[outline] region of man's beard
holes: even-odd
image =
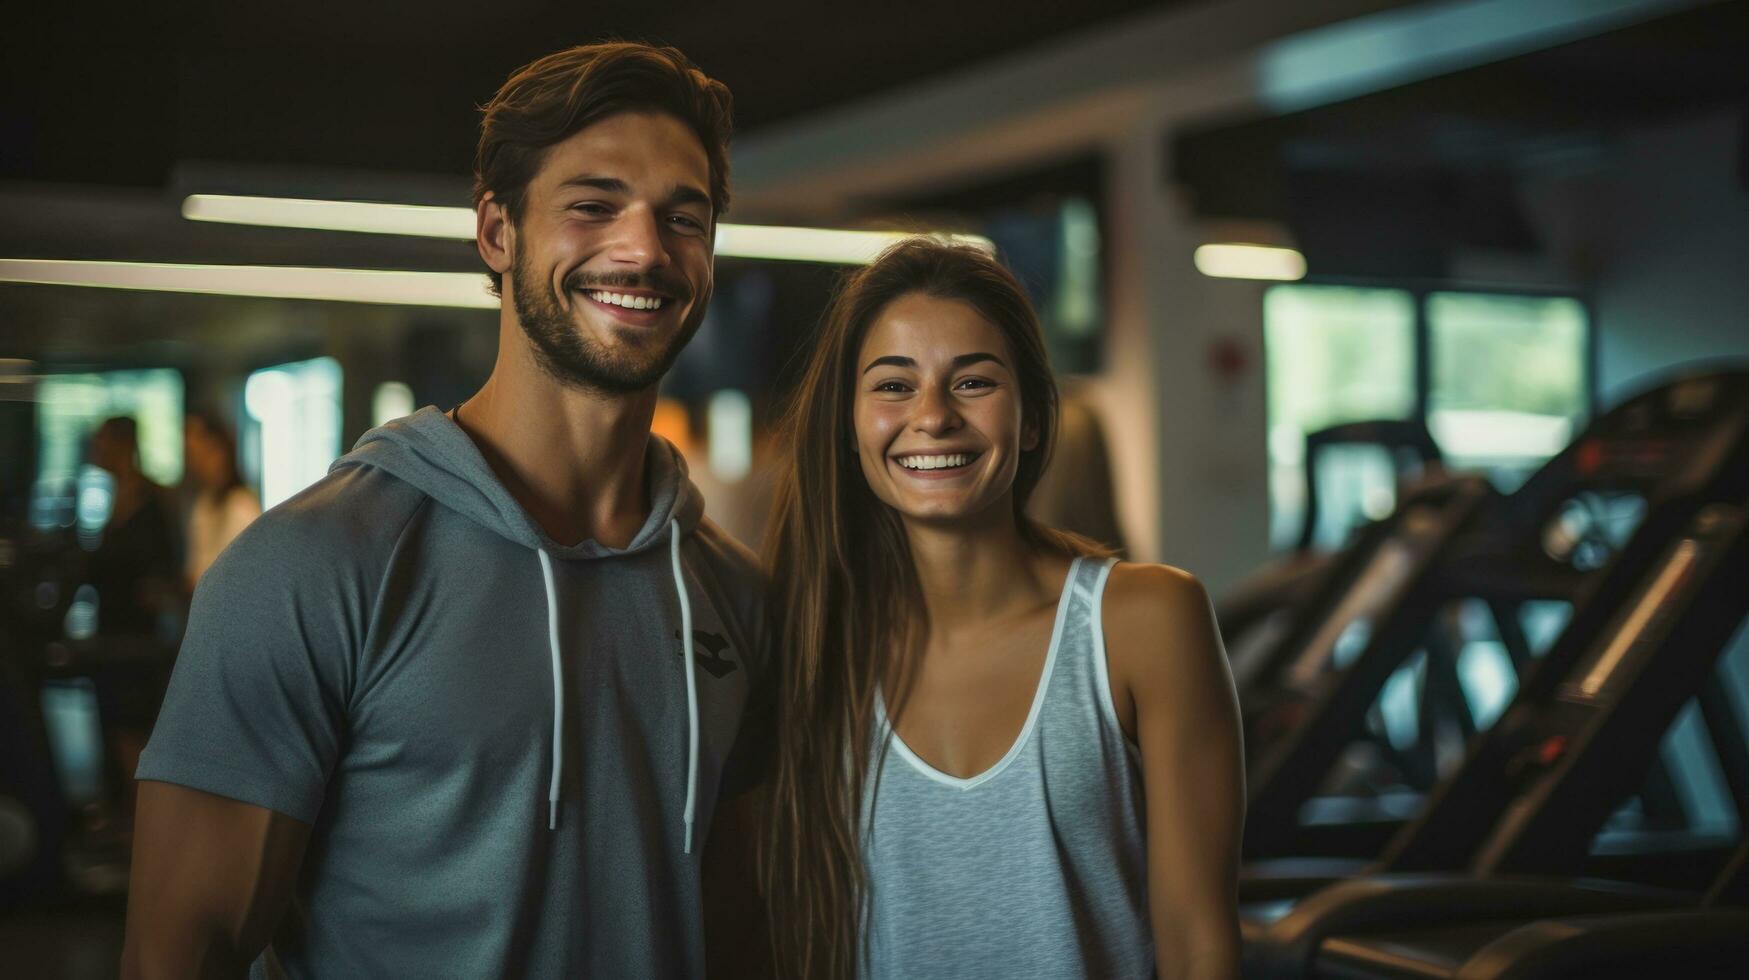
[[[627,343],[614,350],[585,335],[573,314],[567,313],[550,288],[531,273],[520,254],[514,259],[510,273],[519,324],[533,345],[537,362],[551,377],[568,386],[610,394],[627,394],[647,389],[658,381],[670,368],[703,321],[708,295],[692,305],[679,329],[660,350],[649,351]],[[693,291],[681,277],[672,274],[596,273],[574,272],[563,283],[567,292],[589,289],[653,289],[665,294],[664,304],[686,303]],[[573,309],[587,299],[572,298]]]

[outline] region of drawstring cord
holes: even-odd
[[[671,520],[671,560],[681,611],[689,726],[687,777],[687,792],[683,816],[685,830],[684,853],[691,854],[696,802],[699,729],[699,717],[697,695],[696,664],[692,630],[692,621],[688,591],[684,581],[680,556],[680,528],[677,520]]]
[[[684,580],[680,555],[680,528],[677,520],[671,520],[670,557],[680,608],[689,724],[687,774],[687,791],[683,815],[684,829],[684,852],[690,855],[696,811],[699,721],[695,655],[689,594]],[[549,786],[549,830],[557,829],[560,801],[560,782],[563,765],[563,737],[564,691],[559,624],[559,611],[552,559],[546,551],[538,549],[547,599],[549,644],[553,678],[553,716],[552,765]]]
[[[559,612],[552,560],[545,550],[537,550],[542,567],[547,600],[549,643],[553,680],[553,726],[551,771],[549,787],[549,830],[556,830],[560,798],[560,781],[563,763],[563,731],[564,691],[559,626]]]

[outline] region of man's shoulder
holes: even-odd
[[[334,569],[338,565],[368,563],[391,550],[405,527],[427,498],[424,493],[406,482],[373,467],[348,466],[330,472],[315,483],[262,513],[241,532],[225,554],[228,564],[266,564],[286,570],[309,567]]]
[[[766,595],[766,577],[758,559],[751,550],[708,518],[702,518],[691,536],[701,566],[696,569],[719,597],[727,601],[736,616],[749,626],[757,626],[763,618]]]
[[[758,558],[746,545],[725,531],[708,517],[702,517],[693,535],[704,558],[719,572],[741,583],[744,587],[757,593],[762,591],[766,581]]]

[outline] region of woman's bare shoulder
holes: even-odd
[[[1101,606],[1108,655],[1122,674],[1132,678],[1205,671],[1212,659],[1224,660],[1207,590],[1193,574],[1166,564],[1117,563],[1110,574]]]
[[[1207,616],[1208,598],[1204,586],[1192,573],[1169,565],[1121,562],[1112,567],[1106,587],[1102,610],[1108,629],[1115,623],[1149,627],[1165,627],[1184,617],[1199,618]]]

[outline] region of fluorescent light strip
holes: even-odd
[[[184,218],[196,221],[467,240],[475,237],[475,213],[467,208],[245,196],[195,194],[184,198],[181,211]]]
[[[487,292],[484,274],[298,267],[171,264],[29,259],[0,259],[0,282],[178,292],[222,295],[402,305],[497,309],[499,300]]]
[[[1306,273],[1305,260],[1299,252],[1292,249],[1242,244],[1206,244],[1197,248],[1193,256],[1196,269],[1209,277],[1290,281],[1302,279]]]
[[[901,232],[836,230],[800,227],[724,224],[718,226],[715,249],[717,257],[726,257],[850,264],[869,264],[888,247],[902,240],[918,237],[918,233]],[[982,236],[931,234],[927,237],[956,244],[972,246],[992,255],[995,251],[993,243]]]
[[[399,205],[378,203],[196,194],[183,200],[182,215],[189,220],[223,223],[467,240],[475,236],[475,213],[469,208]],[[890,244],[915,235],[903,232],[859,231],[724,223],[717,226],[716,253],[719,257],[747,258],[866,265]],[[973,246],[993,254],[994,246],[986,237],[966,235],[936,235],[940,239]]]

